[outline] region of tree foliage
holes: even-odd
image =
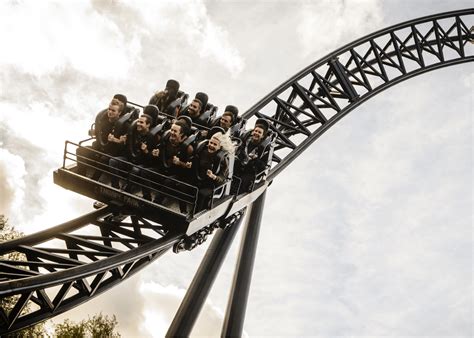
[[[55,332],[54,336],[60,338],[77,338],[82,337],[105,338],[111,338],[120,337],[120,333],[114,332],[118,323],[114,314],[112,317],[105,316],[100,313],[88,319],[77,323],[72,322],[67,319],[61,324],[57,324],[55,327]]]
[[[13,227],[8,224],[7,219],[4,215],[0,215],[0,243],[6,241],[12,240],[24,236],[21,232],[16,231]],[[1,308],[8,312],[11,311],[14,306],[18,300],[19,296],[0,298],[0,304]],[[26,259],[25,255],[21,253],[17,252],[11,252],[0,256],[0,260],[15,261],[21,261]]]
[[[6,241],[12,240],[23,236],[23,233],[18,231],[14,229],[14,227],[9,225],[7,219],[4,215],[0,215],[0,243]],[[5,335],[4,337],[16,337],[20,338],[27,337],[40,337],[44,335],[44,323],[39,323],[35,325],[22,330],[19,332],[12,334]],[[16,295],[17,296],[6,297],[0,299],[0,307],[8,314],[14,307],[18,300],[20,296]],[[17,261],[21,261],[26,259],[25,255],[21,253],[17,252],[11,252],[0,256],[0,260]],[[27,305],[23,310],[23,312],[29,312],[29,308]]]
[[[81,322],[77,324],[73,322],[72,322],[68,319],[67,319],[61,324],[57,324],[55,328],[55,336],[59,338],[75,338],[84,337],[86,333],[86,329],[84,321]]]
[[[18,231],[13,228],[15,227],[10,226],[7,219],[4,215],[0,215],[0,243],[6,241],[12,240],[23,236],[23,233]],[[0,255],[0,260],[24,260],[24,255],[18,252],[9,253],[4,255]]]

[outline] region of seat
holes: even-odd
[[[195,123],[205,127],[210,127],[211,123],[211,121],[215,118],[218,107],[211,104],[212,103],[207,103],[206,107],[203,113],[196,119]]]
[[[139,118],[139,109],[137,108],[132,108],[126,113],[121,115],[115,125],[116,125],[114,135],[115,137],[119,137],[119,136],[124,134],[124,131],[128,130],[128,129],[133,122],[134,121]]]
[[[149,115],[152,119],[151,127],[153,127],[160,123],[163,118],[159,114],[161,113],[156,105],[150,105],[152,104],[145,106],[143,109],[143,114],[145,114]]]
[[[222,150],[219,150],[216,155],[217,156],[216,160],[217,166],[214,170],[215,172],[219,172],[222,165],[226,160],[228,164],[228,173],[224,183],[214,188],[210,202],[210,206],[212,209],[214,201],[223,197],[229,194],[231,190],[231,186],[233,174],[234,160],[234,155]],[[195,153],[195,162],[197,162],[200,153],[208,146],[209,140],[207,139],[198,143]],[[195,177],[197,182],[201,182],[207,179],[207,177],[201,177],[200,172],[198,166],[194,166],[194,171]]]
[[[179,115],[179,114],[187,105],[189,94],[182,92],[184,91],[179,91],[176,99],[170,103],[163,113],[171,117],[175,117]]]

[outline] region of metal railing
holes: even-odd
[[[129,192],[137,191],[136,197],[144,197],[137,194],[146,191],[150,193],[151,197],[161,200],[167,198],[190,207],[190,213],[185,212],[191,217],[194,215],[198,196],[198,188],[192,185],[170,176],[162,174],[154,170],[150,167],[134,164],[121,158],[112,156],[89,147],[86,147],[66,140],[64,152],[63,168],[77,173],[78,166],[83,166],[89,170],[86,171],[100,172],[100,179],[97,184],[108,184],[113,177],[122,183],[117,190]],[[87,152],[95,155],[96,159],[85,156],[77,155],[77,148],[87,148]],[[111,158],[122,165],[118,167],[113,167],[109,165]],[[90,178],[86,173],[85,177]]]

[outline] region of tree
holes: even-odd
[[[118,323],[115,316],[109,317],[100,313],[88,318],[88,320],[84,320],[77,324],[67,319],[62,323],[54,325],[54,337],[63,338],[101,337],[113,338],[120,337],[120,333],[114,332]],[[14,338],[41,337],[49,337],[45,332],[45,323],[42,322],[12,334],[8,334],[2,337]],[[0,214],[0,243],[6,241],[22,237],[23,233],[19,232],[9,225],[6,217]],[[19,296],[13,296],[0,299],[0,308],[8,314],[17,302]],[[18,252],[9,253],[0,256],[0,260],[17,261],[26,260],[26,256]],[[29,307],[25,306],[24,312],[29,312]]]
[[[15,230],[12,226],[8,225],[8,220],[4,215],[0,215],[0,242],[11,240],[23,236],[23,233]],[[35,325],[22,330],[14,334],[5,335],[4,337],[16,337],[20,338],[27,337],[38,337],[43,336],[44,330],[44,322]],[[18,295],[0,299],[0,306],[7,314],[11,311],[18,300],[19,296]],[[14,252],[3,255],[0,255],[0,260],[19,261],[26,259],[25,255],[17,252]],[[28,306],[22,311],[29,312],[29,307]]]
[[[75,338],[84,337],[86,333],[84,322],[83,320],[80,324],[76,324],[68,319],[65,319],[63,323],[61,324],[57,324],[55,327],[55,336],[59,338]]]
[[[15,230],[14,227],[10,226],[7,219],[4,215],[0,214],[0,243],[6,241],[7,241],[18,238],[23,236],[23,233],[20,232]],[[3,255],[0,255],[0,259],[13,260],[20,260],[25,259],[25,256],[21,254],[16,252],[17,253],[11,253]]]
[[[118,323],[114,314],[110,319],[106,314],[105,316],[100,313],[88,319],[77,323],[72,322],[67,319],[61,324],[57,324],[55,327],[55,337],[62,338],[73,338],[86,337],[100,338],[104,337],[111,338],[120,337],[120,334],[114,331]]]

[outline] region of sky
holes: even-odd
[[[335,125],[277,177],[268,189],[244,328],[249,337],[381,337],[469,337],[473,335],[473,169],[473,65],[448,67],[405,81],[366,102]],[[351,41],[388,26],[425,15],[472,7],[470,0],[436,0],[214,1],[14,1],[0,0],[0,39],[3,45],[0,55],[0,210],[17,229],[29,234],[56,225],[92,210],[92,200],[53,185],[52,172],[61,166],[64,141],[84,139],[96,113],[105,107],[114,93],[125,93],[130,101],[145,104],[154,91],[162,89],[169,78],[177,79],[190,95],[202,90],[209,94],[210,102],[222,108],[231,103],[243,112],[301,69]],[[55,319],[82,319],[99,311],[116,317],[123,337],[163,337],[209,243],[191,252],[167,254],[125,282],[93,300]],[[216,336],[220,333],[240,239],[239,232],[193,332],[193,336]]]

